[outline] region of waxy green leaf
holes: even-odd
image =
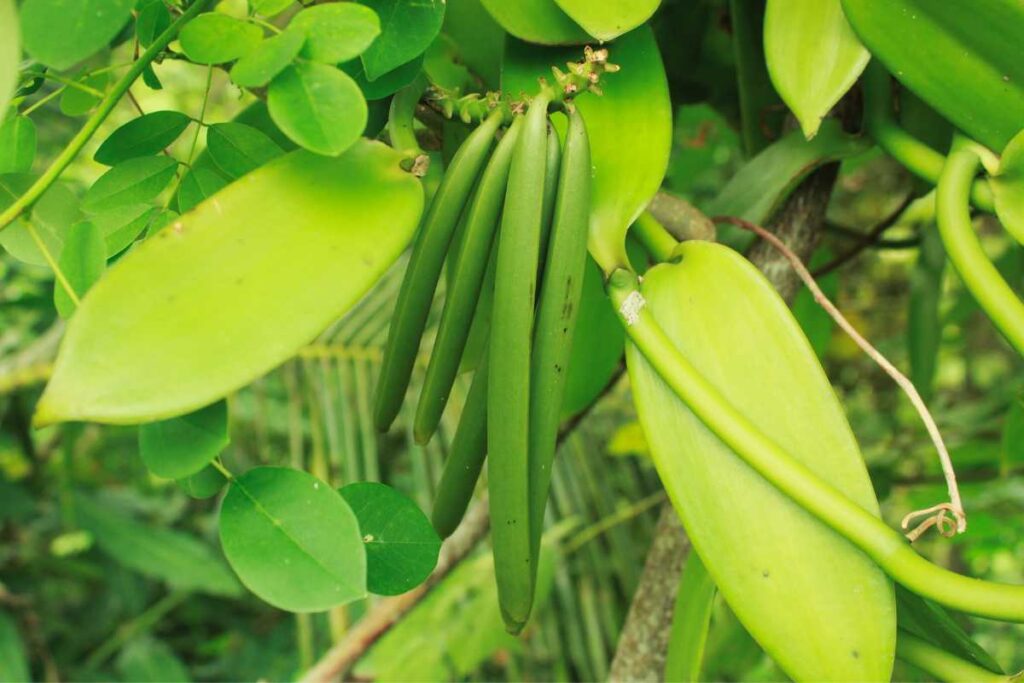
[[[929,0],[842,0],[843,9],[854,30],[873,55],[900,81],[971,137],[995,151],[1003,149],[1020,130],[1024,121],[1024,62],[1021,58],[1021,47],[1024,43],[1024,4],[1015,0],[973,0],[969,2],[937,2]]]
[[[340,158],[323,157],[301,151],[279,158],[219,192],[134,249],[99,281],[70,322],[55,363],[54,374],[36,411],[39,422],[82,420],[129,424],[156,420],[188,413],[223,397],[284,362],[354,304],[408,245],[418,223],[424,198],[418,180],[400,168],[400,154],[379,142],[361,141]]]
[[[136,0],[25,0],[20,7],[22,40],[27,53],[42,64],[58,70],[63,70],[92,55],[107,45],[128,21]]]
[[[994,196],[996,212],[1001,222],[1008,232],[1020,243],[1024,246],[1024,130],[1015,136],[1003,151],[998,172],[990,178],[990,184]]]
[[[250,0],[251,8],[257,13],[266,16],[273,16],[283,11],[288,8],[293,4],[294,0]]]
[[[124,566],[147,576],[162,580],[172,588],[235,598],[243,592],[238,582],[224,562],[208,544],[182,532],[137,521],[127,514],[118,510],[108,502],[82,496],[75,498],[76,521],[86,530],[92,533],[98,546]]]
[[[174,142],[192,121],[187,115],[176,111],[156,111],[139,117],[123,125],[113,132],[100,146],[93,157],[95,161],[110,166],[115,165],[133,158],[158,154]]]
[[[105,91],[110,80],[109,73],[94,74],[79,78],[74,81],[89,90],[70,86],[64,90],[59,101],[59,108],[63,114],[74,117],[83,116],[96,108],[101,100],[101,96]]]
[[[340,65],[340,68],[352,78],[358,86],[367,100],[372,101],[381,100],[388,97],[414,81],[420,74],[423,67],[423,56],[419,56],[372,81],[368,80],[365,72],[365,68],[361,60],[352,60]]]
[[[769,484],[708,430],[668,386],[634,346],[629,345],[627,359],[637,409],[658,473],[696,549],[729,606],[766,652],[795,680],[890,680],[896,637],[896,613],[892,582],[866,555]],[[835,393],[793,316],[763,275],[737,253],[713,242],[686,242],[679,248],[680,263],[659,265],[646,272],[641,290],[648,310],[678,349],[747,419],[801,463],[872,514],[880,513],[863,459]]]
[[[374,482],[357,482],[344,487],[339,491],[357,518],[366,552],[367,589],[372,593],[380,595],[398,595],[412,589],[426,580],[436,565],[442,542],[427,516],[412,500],[389,486]]]
[[[216,12],[208,12],[198,16],[183,27],[180,33],[179,40],[183,51],[188,58],[200,64],[219,64],[235,60],[252,52],[259,44],[263,37],[263,30],[256,25]]]
[[[182,479],[197,474],[211,463],[229,444],[227,402],[222,400],[192,413],[169,419],[141,425],[139,429],[139,448],[140,456],[148,469],[158,476],[173,479]]]
[[[164,190],[174,177],[179,162],[165,155],[131,159],[116,165],[99,178],[83,197],[82,208],[87,212],[96,213],[127,205],[142,203],[152,200]]]
[[[19,65],[21,58],[21,44],[19,32],[19,23],[15,0],[0,0],[0,113],[6,112],[11,97],[17,87],[19,76]]]
[[[515,2],[504,0],[481,0],[483,5],[502,28],[512,36],[528,42],[547,45],[574,45],[590,42],[593,38],[577,24],[570,19],[554,0],[522,0]]]
[[[207,135],[207,148],[214,163],[228,178],[235,179],[257,168],[283,154],[283,150],[261,131],[241,123],[229,122],[210,126]]]
[[[35,158],[37,140],[35,124],[26,116],[12,116],[0,125],[0,174],[28,173]],[[4,110],[0,109],[0,117]]]
[[[89,216],[89,221],[99,229],[106,247],[106,254],[108,258],[117,255],[125,249],[157,218],[161,210],[146,204],[130,204]]]
[[[357,519],[340,494],[324,482],[303,471],[276,467],[261,467],[249,471],[233,481],[221,506],[220,535],[225,555],[243,583],[260,598],[279,608],[297,612],[322,611],[366,596],[366,557]]]
[[[779,94],[799,120],[805,136],[809,139],[815,136],[825,115],[853,85],[869,61],[870,55],[847,23],[839,0],[768,0],[764,19],[764,49],[769,75]]]
[[[333,66],[311,62],[291,65],[272,81],[268,95],[268,107],[273,121],[289,138],[302,147],[322,155],[335,156],[345,151],[363,134],[368,118],[368,109],[360,88],[351,77]]]
[[[758,224],[764,223],[783,200],[807,174],[826,162],[844,158],[867,150],[870,144],[862,139],[844,133],[838,121],[824,121],[816,137],[809,141],[798,131],[791,132],[766,148],[746,163],[730,180],[714,199],[703,207],[704,213],[710,216],[721,215],[737,216]]]
[[[664,69],[651,29],[644,27],[623,36],[611,45],[612,61],[621,66],[621,73],[606,74],[601,80],[602,95],[583,94],[575,100],[587,124],[594,172],[589,246],[592,254],[603,265],[610,263],[628,264],[625,248],[625,233],[660,187],[667,167],[671,149],[672,111]],[[509,38],[502,78],[503,89],[512,96],[536,93],[538,77],[550,77],[550,66],[564,67],[566,61],[576,61],[582,56],[578,49],[540,49]],[[564,130],[564,119],[559,117],[558,123]]]
[[[77,298],[81,299],[102,274],[106,266],[106,258],[107,252],[104,238],[99,228],[90,221],[76,223],[68,231],[57,263]],[[77,306],[62,282],[58,281],[54,285],[54,303],[59,315],[65,318],[70,317]]]
[[[226,477],[213,465],[209,465],[200,471],[190,476],[177,481],[178,486],[188,495],[195,499],[206,499],[217,495],[227,483]]]
[[[136,23],[136,35],[141,46],[145,48],[152,44],[158,36],[170,26],[172,19],[169,11],[163,0],[152,0],[140,7]]]
[[[231,78],[237,85],[250,88],[266,86],[269,82],[291,64],[299,54],[305,42],[305,36],[299,31],[287,30],[280,34],[262,41],[253,51],[239,59],[232,67],[230,73]]]
[[[650,18],[660,5],[661,0],[605,0],[598,2],[591,0],[555,0],[558,6],[574,21],[594,37],[601,41],[610,41],[642,24]]]
[[[376,12],[371,8],[352,2],[309,7],[298,13],[289,24],[289,30],[298,32],[306,37],[302,52],[302,57],[323,63],[335,64],[356,58],[366,50],[381,33],[381,24]]]
[[[445,14],[445,0],[420,0],[416,3],[405,0],[359,0],[360,3],[373,9],[380,18],[381,33],[361,56],[369,80],[374,80],[419,56],[426,50],[440,31]]]

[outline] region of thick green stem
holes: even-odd
[[[936,198],[936,211],[939,230],[946,252],[965,285],[988,316],[1017,350],[1024,356],[1024,305],[987,256],[974,230],[970,214],[969,193],[981,160],[968,142],[957,138],[938,182]]]
[[[898,124],[893,118],[890,105],[890,77],[883,67],[873,62],[866,69],[862,80],[864,96],[864,125],[870,135],[882,149],[916,176],[935,185],[939,180],[945,161],[944,155],[917,139]],[[978,208],[987,212],[994,212],[994,200],[988,181],[976,179],[970,189],[971,202]]]
[[[754,426],[682,355],[652,316],[640,291],[636,274],[620,269],[608,281],[608,291],[630,339],[671,389],[717,437],[771,484],[862,550],[895,580],[917,593],[958,611],[999,620],[1024,622],[1024,586],[999,584],[963,576],[940,567],[919,556],[901,535],[817,476]]]
[[[0,230],[4,229],[33,204],[60,176],[95,133],[120,100],[127,90],[171,40],[176,37],[181,27],[189,21],[211,2],[209,0],[196,0],[186,11],[163,32],[137,60],[100,103],[98,107],[81,129],[46,170],[23,195],[19,197],[5,210],[0,215]]]
[[[678,240],[670,234],[667,230],[649,211],[644,211],[634,223],[631,229],[633,233],[639,240],[646,250],[656,261],[663,262],[669,260],[674,250],[678,245]]]
[[[899,659],[946,683],[983,683],[1008,682],[1021,680],[1019,676],[1008,676],[994,673],[977,665],[959,658],[901,629],[898,634],[896,654]]]
[[[398,91],[393,98],[389,109],[388,131],[392,147],[408,156],[416,156],[423,153],[416,136],[414,127],[416,108],[428,84],[425,77],[420,76],[413,83]]]

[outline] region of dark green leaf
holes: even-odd
[[[845,15],[862,41],[876,58],[899,80],[971,137],[998,152],[1021,130],[1024,119],[1024,61],[1020,57],[1020,47],[1024,42],[1024,4],[1015,0],[974,0],[968,3],[915,0],[842,0]]]
[[[162,90],[163,86],[151,63],[144,68],[142,75],[143,81],[151,90]]]
[[[207,148],[213,161],[221,171],[231,179],[237,178],[261,166],[284,153],[271,139],[257,129],[240,123],[229,122],[210,126],[207,135]]]
[[[19,24],[15,0],[0,0],[0,112],[5,112],[10,101],[11,96],[17,86],[19,78],[19,65],[21,57],[20,37],[18,28]]]
[[[316,61],[334,64],[354,59],[363,53],[381,33],[381,23],[376,13],[368,7],[355,3],[336,3],[311,7],[303,10],[294,17],[289,25],[289,30],[297,31],[306,36],[305,44],[302,49],[302,57]]]
[[[82,202],[82,207],[86,212],[97,213],[127,205],[142,203],[152,200],[164,190],[174,177],[178,165],[177,161],[166,156],[133,158],[115,166],[98,179],[86,193]]]
[[[25,647],[16,622],[12,615],[4,611],[0,611],[0,681],[21,682],[28,682],[31,678]]]
[[[67,233],[58,262],[61,270],[79,300],[89,289],[101,276],[106,266],[106,246],[101,232],[92,222],[87,221],[74,224]],[[70,317],[77,307],[61,281],[54,283],[54,303],[59,314],[65,318]]]
[[[366,126],[368,115],[366,102],[358,86],[352,78],[333,66],[311,62],[291,65],[271,82],[268,95],[268,107],[273,120],[281,130],[300,146],[322,155],[338,156],[358,140]]]
[[[322,611],[366,596],[366,557],[356,518],[340,495],[327,484],[303,471],[273,467],[261,467],[249,471],[232,482],[221,508],[220,535],[226,557],[245,585],[260,598],[279,608],[297,612]]]
[[[209,465],[197,473],[177,481],[178,486],[191,497],[197,499],[204,499],[212,497],[218,494],[226,484],[227,480],[224,476],[216,467]]]
[[[444,19],[445,0],[421,0],[415,3],[404,0],[360,0],[361,3],[373,9],[381,19],[381,34],[361,56],[369,80],[374,80],[425,52],[440,30]]]
[[[231,78],[237,85],[250,88],[266,86],[269,82],[294,61],[302,49],[305,39],[303,33],[292,30],[287,30],[282,33],[263,41],[253,51],[239,59],[230,71]]]
[[[899,627],[932,643],[953,655],[974,663],[990,671],[1003,673],[998,664],[982,647],[978,645],[950,615],[945,609],[913,593],[898,584],[896,588],[897,607]]]
[[[24,116],[12,116],[0,125],[0,174],[23,173],[29,173],[36,154],[36,128],[32,120]]]
[[[227,185],[228,181],[215,171],[209,168],[201,167],[193,167],[183,178],[177,193],[177,202],[179,214],[190,210],[208,198]]]
[[[195,412],[162,421],[141,425],[139,429],[139,449],[140,455],[147,468],[157,476],[174,479],[182,479],[198,473],[211,463],[229,443],[227,402],[222,400]]]
[[[45,65],[58,70],[64,70],[97,52],[109,43],[127,22],[135,5],[135,0],[25,0],[21,6],[21,16],[22,38],[26,52],[35,59]]]
[[[68,116],[82,116],[92,111],[100,103],[100,97],[91,92],[70,86],[65,89],[60,98],[59,105],[61,112]],[[109,74],[101,73],[78,79],[75,82],[100,93],[104,92],[109,81]]]
[[[171,25],[171,15],[163,0],[154,0],[145,4],[139,11],[136,23],[136,32],[140,45],[145,48],[152,44],[156,38]]]
[[[200,15],[188,23],[180,32],[179,40],[183,51],[188,58],[200,64],[219,64],[235,60],[248,54],[258,46],[263,37],[263,31],[256,25],[216,12],[209,12]]]
[[[111,166],[133,158],[158,154],[176,140],[191,122],[190,118],[181,112],[171,111],[157,111],[139,117],[123,125],[113,132],[101,145],[94,156],[94,161]]]
[[[428,518],[413,501],[391,487],[376,482],[357,482],[344,487],[339,491],[356,516],[366,551],[367,590],[377,595],[397,595],[412,589],[426,580],[436,565],[442,541]]]
[[[372,101],[381,100],[388,97],[407,85],[413,82],[420,73],[423,65],[423,57],[419,56],[411,61],[396,68],[373,81],[368,80],[361,60],[353,60],[340,65],[340,68],[353,78],[363,93],[366,99]]]
[[[103,237],[106,247],[107,259],[120,253],[125,249],[148,227],[161,210],[146,204],[130,204],[112,209],[90,216],[90,222],[96,225]]]
[[[107,502],[78,496],[75,500],[75,512],[80,525],[93,534],[99,547],[123,565],[144,575],[162,580],[172,587],[181,590],[193,590],[214,595],[234,597],[241,593],[241,587],[222,560],[214,554],[209,545],[187,534],[171,529],[139,523]]]
[[[166,644],[143,636],[129,642],[119,654],[116,661],[116,668],[122,680],[137,683],[186,683],[191,680],[184,665]]]

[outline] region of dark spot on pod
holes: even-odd
[[[851,654],[854,659],[859,659],[859,651],[855,650],[854,650],[850,652],[852,653]]]
[[[770,576],[770,571],[766,569],[762,571],[762,577],[765,578],[769,578]]]

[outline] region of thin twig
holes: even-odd
[[[912,513],[903,519],[902,526],[906,530],[913,519],[927,513],[930,518],[906,535],[913,541],[928,528],[934,525],[945,535],[953,535],[946,523],[946,512],[951,513],[956,521],[956,533],[964,533],[967,522],[956,480],[956,476],[949,454],[937,425],[925,403],[911,381],[903,374],[856,330],[825,295],[815,281],[812,275],[797,255],[773,234],[762,227],[738,217],[718,216],[711,219],[717,223],[727,223],[752,232],[767,242],[784,255],[800,278],[812,293],[815,300],[865,353],[891,377],[908,397],[921,418],[938,453],[950,498],[950,503]]]
[[[813,271],[812,276],[821,277],[837,269],[852,260],[866,249],[879,242],[884,232],[896,224],[905,211],[913,202],[914,198],[912,194],[906,197],[895,210],[866,233],[861,236],[857,243],[846,252],[840,255]]]

